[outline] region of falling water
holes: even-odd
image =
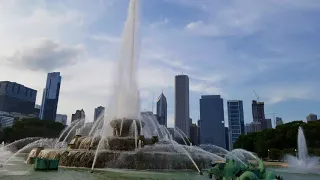
[[[105,111],[103,111],[94,123],[89,133],[89,136],[92,136],[96,130],[101,124],[102,121],[103,123],[105,113],[103,112]]]
[[[135,140],[135,149],[137,149],[138,137],[138,130],[137,125],[135,120],[133,121],[134,125],[134,130],[135,134],[134,132]]]
[[[175,149],[177,149],[177,147],[181,147],[180,148],[183,152],[191,161],[199,173],[201,173],[201,172],[197,165],[191,156],[189,152],[185,149],[183,149],[185,148],[176,142],[175,141],[171,141],[172,144]]]
[[[320,158],[318,157],[311,157],[308,155],[308,151],[306,141],[303,130],[300,126],[298,130],[297,144],[298,148],[297,157],[289,155],[286,155],[285,160],[286,161],[288,162],[289,167],[295,168],[294,169],[294,171],[303,173],[306,172],[318,173],[318,171],[316,168],[316,167],[319,163]]]
[[[138,57],[138,46],[139,41],[137,32],[138,28],[138,19],[139,5],[138,7],[139,0],[130,0],[127,19],[125,25],[123,34],[122,51],[119,58],[118,63],[118,71],[115,73],[116,77],[115,85],[113,91],[114,95],[112,96],[113,98],[109,107],[108,118],[105,118],[103,126],[101,133],[101,138],[97,148],[92,166],[92,171],[97,157],[99,152],[102,141],[104,141],[110,132],[108,131],[110,118],[111,119],[115,117],[120,118],[139,119],[140,115],[139,102],[139,95],[137,82],[136,77],[136,72],[137,70],[136,65]]]
[[[189,146],[188,145],[186,141],[185,140],[185,139],[181,133],[176,129],[174,129],[175,135],[177,133],[183,141],[185,145]]]
[[[306,142],[303,130],[300,126],[299,128],[298,133],[297,143],[298,147],[298,159],[304,162],[306,162],[308,155],[307,145]]]
[[[13,158],[17,155],[24,151],[26,151],[26,150],[41,146],[42,147],[49,148],[53,148],[56,142],[56,139],[41,139],[39,140],[38,140],[28,144],[7,159],[3,164],[5,165]]]
[[[120,135],[121,137],[123,127],[123,123],[124,119],[123,117],[121,121],[120,131]]]
[[[177,127],[174,128],[177,129],[177,132],[178,130],[185,140],[186,139],[188,141],[189,145],[191,145],[191,141],[190,143],[189,139],[183,131]],[[188,145],[187,143],[186,145]]]
[[[79,124],[81,127],[82,122],[84,125],[85,119],[80,119],[71,129],[64,139],[63,142],[66,142],[71,133],[75,130],[76,126],[77,128]]]

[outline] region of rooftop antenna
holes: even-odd
[[[253,91],[257,99],[257,102],[259,102],[260,97],[259,96],[254,89]]]

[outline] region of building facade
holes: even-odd
[[[194,145],[198,145],[200,144],[199,139],[199,130],[200,130],[199,126],[195,125],[197,124],[192,124],[190,127],[190,138],[193,146]]]
[[[67,115],[65,114],[57,114],[56,117],[55,121],[60,123],[64,125],[67,125]]]
[[[94,114],[94,121],[95,121],[101,116],[103,116],[104,118],[105,108],[106,107],[100,106],[96,108],[95,107]]]
[[[8,81],[0,81],[0,111],[7,112],[14,112],[24,114],[34,114],[35,110],[35,104],[37,93],[37,91],[33,89],[29,88],[17,83]]]
[[[264,119],[265,119],[264,103],[265,102],[258,102],[254,100],[252,102],[252,111],[253,121],[255,122],[259,122],[263,120]]]
[[[81,119],[85,119],[85,113],[83,109],[79,110],[76,110],[75,114],[72,114],[71,121],[72,124],[73,122]]]
[[[316,121],[317,119],[317,115],[312,113],[310,113],[306,118],[307,122],[312,121]]]
[[[157,119],[160,125],[165,125],[163,126],[167,127],[167,100],[163,93],[162,92],[157,101],[157,112],[156,110]]]
[[[229,128],[227,127],[225,127],[225,134],[226,148],[224,149],[229,150],[230,150],[230,141],[231,143],[230,139],[230,135]]]
[[[276,126],[284,124],[283,123],[283,121],[281,117],[276,117]]]
[[[260,132],[261,130],[261,122],[252,122],[250,123],[245,125],[245,134],[247,134],[255,132]]]
[[[174,121],[175,127],[177,127],[183,131],[186,135],[186,136],[190,137],[190,124],[191,126],[189,119],[189,77],[186,75],[177,75],[179,76],[175,76],[175,110]]]
[[[241,134],[245,134],[244,119],[243,105],[243,101],[239,100],[230,100],[227,102],[228,114],[228,123],[229,127],[230,135],[231,142],[229,142],[229,149],[231,150],[233,149],[233,145]]]
[[[200,102],[200,118],[201,122],[200,133],[200,143],[203,144],[211,144],[219,146],[223,148],[226,148],[224,119],[224,114],[223,99],[219,96],[221,95],[205,95],[201,97]]]
[[[48,73],[47,77],[46,86],[44,89],[43,93],[42,102],[40,113],[40,119],[45,120],[50,120],[54,121],[56,119],[56,115],[58,104],[59,97],[60,91],[61,81],[61,77],[59,72],[51,72],[53,73]]]
[[[263,119],[261,122],[261,130],[270,129],[272,129],[272,120],[270,119]]]

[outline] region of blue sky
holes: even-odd
[[[153,93],[156,97],[163,91],[168,100],[169,125],[173,126],[174,98],[174,76],[183,72],[190,76],[190,115],[194,122],[199,118],[199,99],[201,95],[220,94],[226,100],[244,100],[245,122],[252,121],[251,102],[255,97],[253,89],[259,94],[261,100],[266,102],[265,110],[268,117],[272,117],[271,113],[276,112],[287,122],[293,120],[304,119],[308,113],[320,114],[319,109],[320,100],[317,92],[319,88],[320,42],[319,30],[320,2],[316,0],[266,0],[262,1],[250,0],[231,0],[227,1],[209,0],[141,0],[140,36],[141,40],[139,67],[139,83],[141,91],[141,109],[151,110]],[[70,115],[77,109],[84,108],[90,122],[95,106],[107,105],[111,87],[112,77],[111,71],[120,51],[122,31],[128,8],[128,0],[68,0],[64,1],[34,0],[30,3],[20,0],[0,0],[0,76],[0,80],[15,81],[38,90],[37,104],[41,104],[42,89],[45,85],[46,72],[61,71],[63,78],[58,112]]]

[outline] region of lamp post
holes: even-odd
[[[269,156],[270,150],[268,148],[268,161],[270,161],[270,157]]]

